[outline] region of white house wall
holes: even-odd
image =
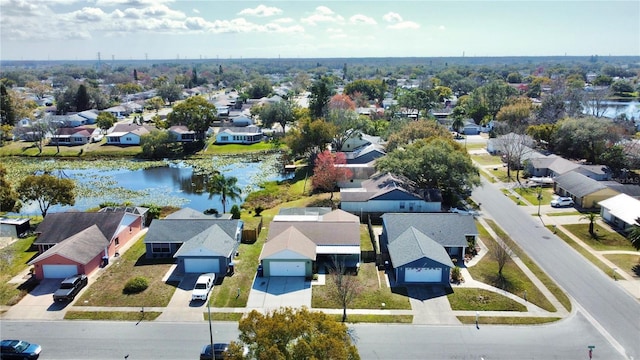
[[[439,202],[411,201],[405,201],[373,200],[365,202],[341,202],[341,208],[342,210],[356,214],[360,212],[397,212],[441,212],[441,205]],[[401,208],[401,203],[404,203],[404,208]]]

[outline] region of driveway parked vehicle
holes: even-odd
[[[550,206],[558,208],[559,207],[563,207],[574,206],[574,202],[571,198],[567,197],[560,197],[556,199],[555,199],[550,202]]]
[[[0,359],[38,359],[42,349],[40,345],[35,344],[20,340],[2,340],[0,343]]]
[[[211,344],[208,344],[204,346],[200,354],[200,360],[209,360],[213,359],[217,360],[220,359],[224,359],[224,354],[228,351],[229,343],[213,343],[213,356],[212,358]]]
[[[204,274],[200,275],[194,287],[192,294],[192,301],[199,300],[206,301],[210,292],[212,287],[215,280],[215,274],[211,273],[207,273],[209,274]]]
[[[58,290],[55,291],[53,295],[53,301],[72,301],[79,292],[83,288],[88,284],[88,279],[86,275],[80,274],[65,279],[61,284]]]

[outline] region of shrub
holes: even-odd
[[[203,213],[207,215],[217,215],[219,213],[217,209],[211,208],[210,209],[206,209]]]
[[[233,205],[230,211],[230,212],[232,215],[232,219],[240,219],[241,217],[241,213],[240,209],[237,205]]]
[[[123,291],[124,294],[136,294],[141,292],[145,290],[148,286],[148,281],[145,277],[141,277],[140,276],[129,279],[125,285]]]
[[[256,207],[255,208],[255,212],[256,216],[260,216],[261,212],[265,210],[264,209],[262,206],[258,206]]]
[[[456,283],[460,283],[462,280],[462,276],[460,268],[457,266],[456,266],[452,269],[451,274],[451,276],[452,282]]]

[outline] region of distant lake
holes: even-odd
[[[602,103],[606,108],[604,111],[603,116],[609,118],[615,118],[624,114],[628,120],[636,120],[636,121],[640,119],[640,102],[636,100],[632,100],[628,101],[606,101]],[[590,111],[590,109],[585,109],[584,112],[588,114]]]
[[[135,205],[145,204],[168,205],[180,207],[189,207],[199,211],[215,209],[222,213],[222,204],[219,196],[214,196],[209,200],[209,195],[204,189],[204,176],[192,166],[182,162],[168,163],[164,166],[133,170],[125,168],[84,168],[80,169],[64,168],[65,163],[61,161],[61,167],[56,171],[56,175],[73,179],[77,186],[77,192],[75,206],[52,206],[48,212],[56,212],[73,210],[84,211],[105,202],[113,202],[118,203],[129,202]],[[259,184],[266,181],[283,180],[292,176],[282,174],[278,155],[267,155],[257,160],[242,159],[242,156],[225,160],[223,165],[215,168],[227,177],[234,176],[238,179],[238,186],[242,191],[242,201],[229,201],[226,207],[227,213],[234,204],[240,205],[249,192],[258,188]],[[23,205],[20,214],[39,215],[40,211],[36,203]]]

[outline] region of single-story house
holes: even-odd
[[[640,200],[625,194],[620,194],[599,202],[600,208],[600,214],[602,218],[616,229],[627,232],[635,225],[640,225],[636,220],[640,218]]]
[[[412,182],[406,179],[386,173],[387,174],[378,173],[368,180],[362,182],[361,187],[357,188],[340,188],[341,202],[340,206],[342,210],[355,214],[378,214],[390,212],[441,212],[442,195],[438,189],[419,189],[414,186]]]
[[[204,273],[211,272],[219,274],[226,274],[241,241],[243,222],[235,219],[220,218],[203,214],[201,219],[185,213],[183,218],[175,218],[156,219],[152,221],[144,241],[146,246],[146,258],[177,258],[177,272],[194,273]]]
[[[248,126],[244,127],[232,127],[221,129],[216,136],[216,144],[252,144],[261,142],[264,136],[260,128],[255,126]]]
[[[88,110],[77,113],[77,115],[86,119],[86,124],[94,124],[97,122],[97,118],[98,114],[97,110]]]
[[[229,120],[231,121],[233,127],[245,127],[253,125],[253,121],[250,117],[244,116],[237,116],[239,117],[234,117]]]
[[[279,214],[271,222],[267,239],[260,256],[264,276],[311,276],[315,268],[323,269],[332,266],[334,259],[348,268],[358,268],[361,260],[360,239],[360,223],[358,217],[341,210],[326,212],[321,208],[311,208],[312,211],[298,212],[287,212]]]
[[[142,136],[150,133],[156,129],[150,126],[144,125],[139,125],[130,123],[128,124],[116,124],[110,131],[107,135],[107,144],[114,145],[139,145]]]
[[[533,176],[538,177],[555,177],[574,170],[580,167],[580,164],[578,164],[563,158],[556,155],[550,155],[537,158],[531,158],[526,162],[529,173]]]
[[[112,114],[113,115],[117,118],[122,118],[127,116],[131,114],[132,110],[122,105],[118,105],[103,110],[103,112],[107,112]]]
[[[381,250],[383,254],[388,254],[396,278],[396,282],[400,284],[449,284],[450,270],[453,266],[451,258],[455,257],[462,260],[467,247],[475,246],[478,230],[473,216],[454,213],[428,213],[418,214],[396,213],[387,213],[382,216],[383,223],[380,238]]]
[[[171,126],[168,130],[174,137],[175,141],[180,142],[191,142],[196,141],[196,132],[188,129],[185,125],[177,125]]]
[[[526,152],[533,151],[532,147],[535,142],[530,136],[517,134],[512,132],[507,134],[492,138],[487,141],[487,152],[494,154],[513,153],[519,149],[522,155]]]
[[[35,266],[35,275],[37,279],[50,278],[63,278],[77,274],[89,274],[100,266],[102,259],[116,256],[119,248],[127,243],[139,233],[143,227],[142,217],[137,214],[122,211],[120,212],[65,212],[48,214],[36,230],[38,236],[34,243],[40,254],[28,264]]]
[[[618,194],[618,192],[610,188],[604,182],[596,181],[574,170],[554,178],[554,190],[558,195],[572,198],[577,206],[584,208],[593,208],[597,207],[599,202],[614,196]]]
[[[26,233],[30,230],[30,218],[0,218],[0,238],[16,238]]]
[[[68,127],[58,128],[53,135],[50,140],[50,144],[55,145],[81,145],[86,144],[91,142],[93,132],[95,128],[88,128],[80,126],[78,127]]]

